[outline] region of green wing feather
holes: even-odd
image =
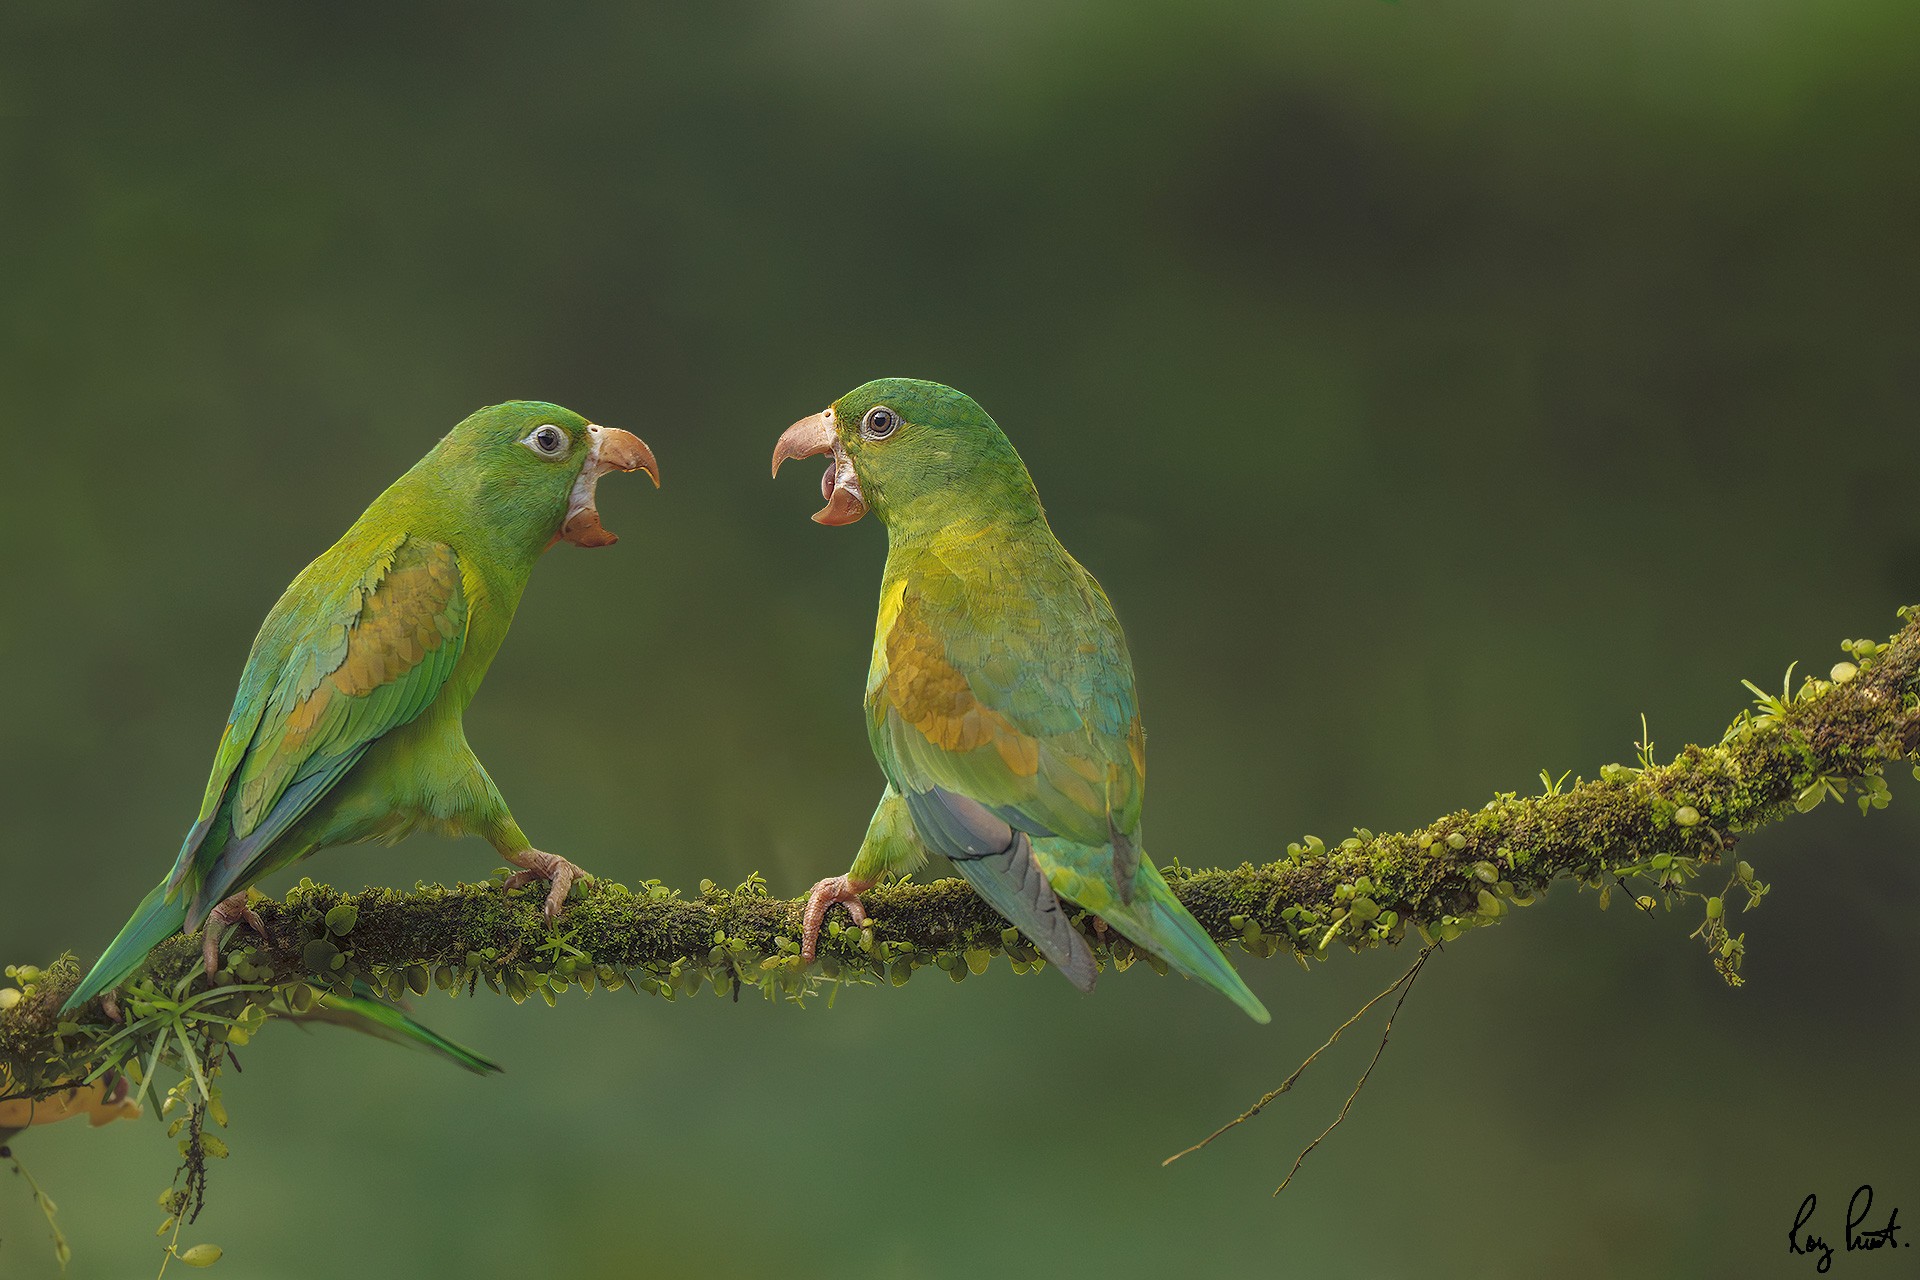
[[[305,815],[378,738],[414,719],[432,703],[456,665],[463,645],[468,611],[458,558],[446,544],[398,535],[381,544],[354,574],[341,582],[329,555],[301,575],[270,614],[250,656],[195,826],[186,839],[167,882],[170,895],[187,888],[193,894],[187,925],[194,928],[214,902],[251,882],[270,865],[274,840]]]
[[[969,797],[1033,837],[1034,857],[1057,892],[1108,920],[1133,940],[1165,957],[1183,973],[1215,986],[1260,1023],[1270,1016],[1140,850],[1145,750],[1129,654],[1110,602],[1095,580],[1057,544],[983,546],[970,541],[943,553],[968,557],[957,565],[936,552],[918,556],[884,597],[868,691],[869,729],[876,755],[895,790],[925,793],[937,787]]]
[[[377,547],[353,576],[343,576],[331,555],[308,567],[268,617],[249,660],[201,811],[168,879],[169,893],[192,889],[188,928],[196,926],[214,902],[257,878],[270,864],[273,842],[314,805],[379,737],[412,720],[430,705],[457,663],[466,631],[467,605],[457,555],[444,544],[397,535]]]
[[[457,663],[465,640],[468,606],[458,558],[449,546],[401,534],[382,541],[369,553],[341,544],[305,569],[270,612],[250,653],[199,813],[166,880],[148,897],[70,999],[69,1009],[124,980],[155,945],[179,928],[196,929],[214,904],[274,868],[274,841],[311,809],[379,737],[413,720],[433,702]]]
[[[924,791],[936,786],[968,796],[1035,836],[1058,835],[1089,846],[1107,847],[1117,832],[1129,847],[1138,842],[1144,781],[1144,745],[1125,640],[1105,595],[1084,568],[1058,550],[956,571],[934,553],[917,559],[885,603],[869,687],[869,728],[876,754],[898,789]]]

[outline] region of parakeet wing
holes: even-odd
[[[898,790],[924,792],[935,786],[972,798],[1036,838],[1054,834],[1097,849],[1111,845],[1121,861],[1135,860],[1144,776],[1144,744],[1125,641],[1107,598],[1090,575],[1062,551],[1025,562],[1001,562],[983,574],[976,563],[963,579],[934,554],[921,558],[884,602],[869,685],[869,728],[877,756]]]
[[[190,926],[244,877],[248,868],[344,774],[376,739],[415,718],[432,703],[458,661],[467,626],[467,600],[457,555],[447,545],[396,534],[344,576],[336,556],[323,557],[300,576],[271,612],[250,655],[196,823],[186,838],[168,882],[169,895],[185,887],[193,890]],[[230,823],[223,840],[207,839],[224,809]]]

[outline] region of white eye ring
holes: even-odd
[[[552,424],[541,424],[520,442],[539,456],[549,459],[559,458],[567,452],[571,441],[564,430]]]
[[[898,415],[887,406],[877,405],[869,410],[862,423],[862,433],[867,439],[880,440],[887,438],[898,428],[900,420]]]

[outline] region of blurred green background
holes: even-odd
[[[643,435],[662,456],[665,490],[618,478],[601,491],[616,550],[547,558],[468,729],[534,839],[607,877],[736,882],[757,870],[787,894],[845,866],[880,786],[858,712],[883,542],[878,524],[818,529],[813,473],[767,481],[774,434],[874,375],[928,376],[974,393],[1022,448],[1064,541],[1104,580],[1129,628],[1152,745],[1151,851],[1198,866],[1267,858],[1303,833],[1402,828],[1558,771],[1629,759],[1644,710],[1662,755],[1718,731],[1794,658],[1817,672],[1919,595],[1920,13],[1904,3],[1673,0],[719,4],[700,6],[112,6],[63,1],[0,12],[0,789],[0,955],[95,954],[178,848],[254,628],[287,580],[459,417],[505,397],[547,397]],[[1278,1018],[1262,1030],[1204,990],[1134,969],[1083,1000],[1055,976],[846,992],[833,1010],[744,1002],[429,1000],[428,1020],[509,1065],[490,1082],[339,1033],[266,1035],[228,1088],[234,1151],[191,1238],[220,1242],[233,1276],[1812,1275],[1783,1238],[1809,1190],[1833,1234],[1855,1185],[1920,1215],[1915,788],[1902,777],[1885,815],[1829,805],[1744,847],[1776,892],[1747,922],[1750,986],[1722,987],[1679,915],[1652,920],[1571,891],[1450,947],[1424,978],[1362,1103],[1278,1202],[1266,1194],[1337,1108],[1373,1045],[1358,1031],[1262,1119],[1171,1170],[1157,1162],[1241,1109],[1406,963],[1407,953],[1241,964]],[[62,1207],[77,1279],[148,1274],[172,1148],[153,1126],[63,1127],[17,1144]],[[487,847],[421,838],[392,851],[333,851],[306,869],[343,886],[485,876]],[[53,1275],[43,1226],[14,1178],[0,1178],[0,1275]],[[1886,1256],[1839,1259],[1834,1273],[1911,1274]]]

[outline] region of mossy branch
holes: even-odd
[[[1632,878],[1653,892],[1636,899],[1648,911],[1696,897],[1705,904],[1699,937],[1728,981],[1736,981],[1744,937],[1728,931],[1723,897],[1687,887],[1743,835],[1853,790],[1863,810],[1886,804],[1883,768],[1920,747],[1920,613],[1886,644],[1853,640],[1829,679],[1807,679],[1744,710],[1718,745],[1688,747],[1669,763],[1655,764],[1645,742],[1635,766],[1607,765],[1598,780],[1552,783],[1539,795],[1500,794],[1478,809],[1456,811],[1412,832],[1376,834],[1363,829],[1331,846],[1309,836],[1276,862],[1217,870],[1167,869],[1178,897],[1214,937],[1259,957],[1287,949],[1304,963],[1339,944],[1354,949],[1399,941],[1412,931],[1431,943],[1495,921],[1565,877],[1609,893]],[[958,879],[887,884],[868,895],[871,927],[855,930],[836,912],[813,967],[797,956],[800,900],[771,897],[757,876],[735,890],[704,883],[693,898],[651,881],[634,888],[602,880],[578,886],[556,930],[542,920],[538,891],[504,892],[499,883],[345,893],[305,881],[283,900],[258,902],[269,942],[233,935],[222,980],[278,988],[297,1010],[315,987],[340,987],[358,976],[395,995],[488,987],[516,998],[627,985],[671,999],[711,987],[736,999],[744,988],[801,999],[843,981],[906,981],[916,969],[934,965],[958,982],[1006,954],[1017,973],[1042,967],[1033,948]],[[80,974],[68,956],[46,970],[8,970],[21,987],[0,993],[0,1097],[51,1088],[91,1068],[105,1033],[97,1016],[61,1025],[55,1011]],[[162,946],[132,993],[169,991],[199,963],[196,942],[179,937]],[[1098,956],[1115,968],[1162,963],[1081,919]],[[1742,862],[1721,893],[1743,886],[1752,904],[1766,891]]]

